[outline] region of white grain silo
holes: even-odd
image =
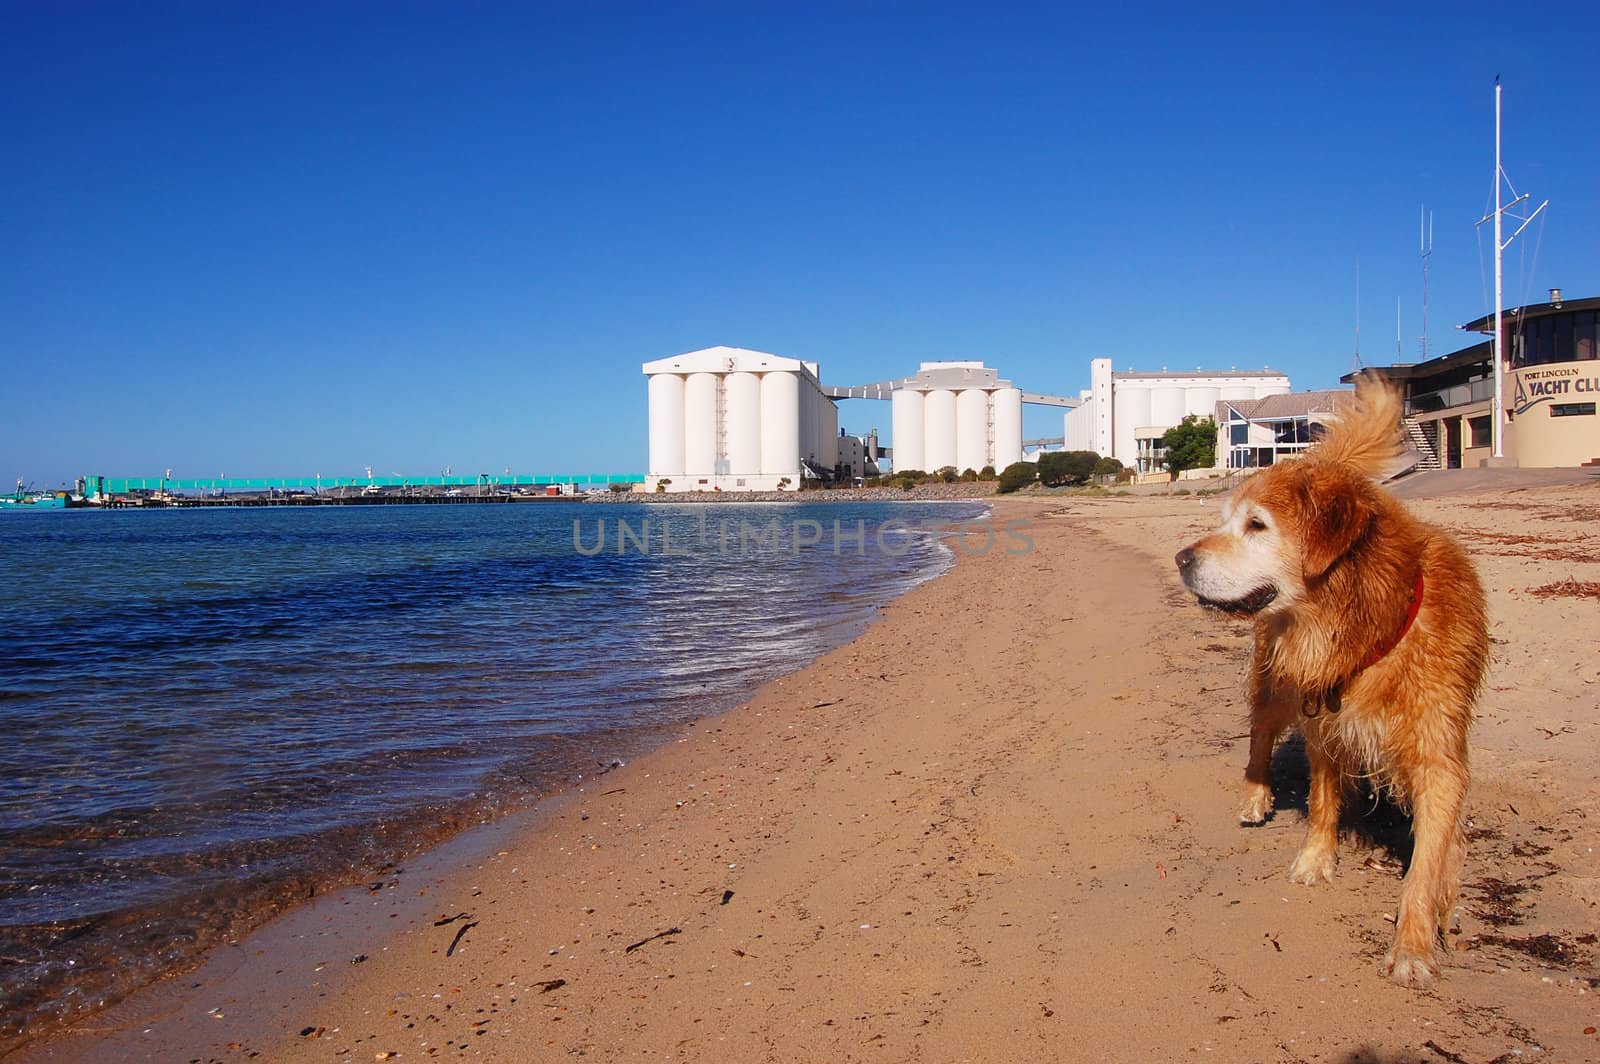
[[[1182,385],[1175,384],[1151,388],[1149,419],[1144,425],[1168,427],[1175,426],[1181,422],[1186,412],[1186,390]]]
[[[711,372],[690,373],[686,381],[684,407],[685,439],[685,472],[692,476],[709,476],[716,473],[719,430],[717,414],[718,406],[719,376]]]
[[[727,374],[723,385],[726,414],[724,425],[724,466],[720,471],[738,477],[752,477],[761,473],[761,378],[753,372],[740,371]]]
[[[837,423],[831,402],[821,393],[814,365],[761,352],[720,346],[644,363],[649,398],[649,487],[667,479],[669,491],[771,490],[780,486],[798,488],[801,477],[802,445],[828,448]]]
[[[1185,394],[1185,415],[1192,414],[1202,418],[1214,416],[1216,405],[1221,396],[1220,387],[1207,384],[1187,388]]]
[[[925,433],[924,456],[929,473],[956,464],[958,459],[957,442],[957,405],[955,392],[948,389],[934,389],[925,394]]]
[[[956,459],[954,464],[958,471],[979,470],[989,463],[990,405],[989,392],[979,388],[966,388],[956,394]]]
[[[1150,418],[1150,405],[1151,393],[1150,388],[1131,383],[1117,386],[1113,392],[1113,454],[1126,465],[1132,466],[1136,463],[1137,449],[1134,430],[1152,425]]]
[[[800,453],[800,393],[799,376],[792,372],[767,372],[761,376],[761,472],[766,478],[788,477],[798,486]]]
[[[924,451],[925,429],[925,400],[922,392],[900,387],[891,393],[892,462],[894,471],[925,470]]]
[[[993,453],[991,463],[997,472],[1023,459],[1022,443],[1023,427],[1021,390],[1014,388],[1003,388],[993,392]]]
[[[684,411],[685,378],[679,374],[664,371],[648,377],[649,429],[648,484],[652,488],[659,479],[681,476],[684,471],[685,440]]]

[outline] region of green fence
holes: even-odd
[[[165,490],[175,492],[229,493],[254,493],[272,491],[322,492],[339,489],[374,487],[383,488],[431,487],[448,488],[515,488],[573,484],[583,486],[642,483],[645,478],[641,473],[615,474],[487,475],[477,476],[430,476],[418,477],[384,476],[269,478],[148,478],[86,477],[86,493],[92,497],[99,491],[112,495],[141,491]]]

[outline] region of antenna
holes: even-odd
[[[1396,360],[1397,364],[1403,361],[1402,345],[1401,306],[1401,298],[1397,296],[1396,333]]]
[[[1505,412],[1503,399],[1505,360],[1503,348],[1503,252],[1549,204],[1548,198],[1526,216],[1512,214],[1512,219],[1522,222],[1510,237],[1502,239],[1503,217],[1531,197],[1526,194],[1518,194],[1503,167],[1501,155],[1501,101],[1502,89],[1498,73],[1495,79],[1495,171],[1493,185],[1495,209],[1479,221],[1478,226],[1492,219],[1494,224],[1495,299],[1492,376],[1494,384],[1494,408],[1492,422],[1493,458],[1502,459]],[[1502,183],[1509,190],[1513,198],[1510,202],[1501,204]]]
[[[1433,249],[1433,214],[1424,207],[1419,209],[1419,240],[1421,252],[1423,283],[1422,316],[1422,332],[1419,338],[1421,361],[1428,361],[1430,354],[1428,329],[1429,279],[1430,260]]]
[[[1364,366],[1360,353],[1360,274],[1358,257],[1355,264],[1355,292],[1356,296],[1355,313],[1355,345],[1352,363],[1352,372],[1361,370]]]

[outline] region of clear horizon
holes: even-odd
[[[1335,387],[1359,350],[1366,364],[1421,360],[1422,298],[1419,210],[1433,212],[1428,321],[1431,356],[1476,343],[1455,326],[1493,311],[1490,235],[1475,224],[1492,206],[1493,78],[1505,84],[1504,168],[1519,190],[1551,206],[1506,253],[1506,305],[1600,295],[1594,64],[1581,59],[1600,22],[1592,5],[1534,4],[1514,28],[1490,5],[1288,11],[1254,3],[1201,13],[1166,4],[1084,14],[1041,5],[486,5],[400,4],[76,5],[0,0],[1,134],[12,150],[0,204],[8,252],[0,261],[0,357],[7,369],[0,475],[51,488],[82,474],[188,477],[434,475],[446,468],[534,474],[645,471],[645,360],[724,343],[819,362],[825,384],[859,384],[908,374],[924,359],[981,359],[1026,390],[1075,396],[1099,356],[1123,370],[1277,368],[1300,390]],[[843,401],[840,425],[890,439],[887,403]],[[1060,411],[1028,408],[1026,436],[1060,435]]]

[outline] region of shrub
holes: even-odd
[[[1093,475],[1097,465],[1101,460],[1097,453],[1090,451],[1059,451],[1041,453],[1038,462],[1038,475],[1040,482],[1049,487],[1084,483]]]
[[[610,492],[619,494],[632,492],[634,485],[626,483],[612,483],[607,487]]]
[[[978,479],[978,474],[975,470],[968,468],[962,472],[959,479],[963,482],[976,482]]]
[[[1116,459],[1108,456],[1100,459],[1092,470],[1095,476],[1118,475],[1123,472],[1123,465]]]
[[[999,474],[998,493],[1011,493],[1034,482],[1039,474],[1035,464],[1024,461],[1019,461],[1008,466]]]
[[[959,478],[959,474],[957,470],[954,466],[943,466],[937,472],[937,477],[946,483],[953,483]]]
[[[997,473],[993,465],[985,465],[982,469],[978,471],[977,478],[980,481],[994,481],[997,477]]]

